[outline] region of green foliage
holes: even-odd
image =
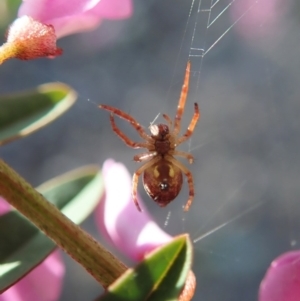
[[[25,218],[17,211],[14,210],[4,215],[0,216],[0,293],[16,282],[37,265],[55,249],[55,244]],[[89,166],[73,171],[49,181],[37,188],[48,200],[54,204],[68,217],[75,223],[80,223],[93,211],[103,193],[103,186],[100,172],[96,166]]]
[[[17,16],[18,10],[22,0],[1,0],[2,3],[0,11],[0,30],[1,38],[4,37],[6,31],[9,24],[12,23]]]
[[[77,95],[75,91],[70,87],[61,83],[49,83],[47,84],[41,85],[34,89],[5,96],[0,96],[0,146],[19,138],[26,136],[48,124],[63,114],[75,102]]]
[[[192,245],[187,235],[183,235],[175,238],[170,243],[159,248],[147,255],[145,259],[133,269],[128,270],[116,281],[109,287],[106,295],[99,299],[99,301],[129,301],[138,300],[165,301],[178,300],[178,297],[185,283],[187,275],[191,267],[192,255]]]

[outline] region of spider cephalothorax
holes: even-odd
[[[155,151],[162,156],[163,156],[169,152],[172,146],[171,145],[170,137],[169,132],[169,128],[168,126],[164,124],[160,124],[156,125],[154,124],[149,127],[150,131],[152,135],[151,136],[155,141],[154,148],[155,146]],[[174,145],[173,148],[175,147]]]
[[[148,135],[140,124],[132,117],[126,113],[116,108],[106,105],[100,105],[99,107],[111,112],[110,120],[113,131],[129,146],[133,148],[145,148],[149,151],[134,156],[134,161],[140,162],[145,161],[147,162],[135,171],[133,176],[132,193],[134,202],[140,212],[141,210],[137,198],[137,188],[139,175],[143,174],[143,179],[144,187],[147,193],[159,206],[163,207],[176,198],[181,189],[183,181],[182,172],[186,175],[189,187],[189,198],[183,210],[188,211],[194,197],[194,187],[192,174],[181,162],[174,158],[174,156],[180,156],[188,159],[189,163],[193,163],[193,156],[189,153],[176,150],[176,147],[185,141],[192,135],[198,120],[200,116],[200,112],[197,103],[194,104],[194,115],[187,130],[182,136],[178,136],[180,131],[181,122],[181,118],[183,114],[187,96],[190,71],[190,61],[187,66],[176,115],[174,121],[174,125],[169,115],[163,114],[163,118],[167,121],[167,124],[154,124],[149,127],[151,135]],[[129,122],[137,131],[140,136],[145,141],[141,142],[134,142],[121,131],[117,126],[114,119],[114,114]]]

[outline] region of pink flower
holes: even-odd
[[[59,0],[24,0],[19,9],[19,17],[11,26],[8,32],[7,42],[0,47],[0,64],[9,59],[16,58],[26,60],[43,57],[50,57],[52,58],[61,54],[62,50],[56,47],[56,40],[61,37],[75,33],[93,29],[97,27],[103,19],[120,19],[129,17],[132,12],[131,0],[75,0],[71,1]]]
[[[123,164],[117,163],[111,159],[104,162],[102,171],[104,179],[105,191],[104,199],[100,203],[95,211],[96,223],[101,234],[117,248],[131,259],[137,261],[141,260],[150,252],[162,245],[171,241],[172,237],[161,229],[156,223],[144,207],[141,199],[139,197],[139,203],[143,211],[139,213],[132,199],[131,192],[131,178],[129,173]],[[192,271],[190,271],[184,287],[178,300],[181,301],[187,301],[191,300],[194,294],[196,285],[196,278]]]
[[[5,214],[11,210],[11,206],[0,196],[0,215],[4,215]]]
[[[0,47],[0,64],[6,60],[12,58],[17,58],[23,60],[27,60],[42,57],[54,57],[61,54],[62,50],[56,47],[56,37],[53,26],[49,25],[46,25],[36,21],[30,17],[24,15],[23,17],[16,19],[14,23],[9,27],[7,38],[7,42]]]
[[[74,0],[70,1],[60,0],[24,0],[20,7],[18,15],[21,16],[27,15],[45,24],[50,24],[54,26],[56,32],[57,38],[75,33],[93,29],[97,27],[103,19],[121,19],[130,17],[132,13],[132,5],[131,0]]]
[[[268,270],[260,286],[259,293],[259,301],[296,301],[300,300],[300,251],[292,251],[283,254],[274,260]]]
[[[287,9],[291,2],[290,0],[285,1],[283,6],[283,1],[279,0],[265,0],[261,1],[245,0],[233,1],[231,8],[230,9],[231,16],[232,18],[232,22],[238,21],[234,28],[239,32],[239,34],[245,38],[255,38],[262,35],[265,35],[275,30],[274,26],[280,24],[281,17]]]
[[[131,178],[129,173],[123,164],[117,163],[110,159],[104,163],[102,171],[104,179],[105,189],[105,196],[98,206],[95,212],[96,216],[96,223],[100,232],[115,246],[130,258],[136,261],[142,260],[147,253],[159,246],[172,240],[172,237],[162,230],[153,220],[149,213],[143,207],[142,201],[139,199],[140,204],[143,212],[139,212],[133,202],[131,194]]]
[[[61,255],[57,250],[50,255],[39,265],[19,281],[0,295],[0,301],[57,301],[61,293],[62,287],[62,281],[65,271]],[[0,197],[0,215],[7,213],[10,209],[9,205],[4,199]]]

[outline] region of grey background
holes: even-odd
[[[182,213],[182,206],[186,200],[188,191],[185,186],[178,198],[165,209],[158,208],[146,195],[141,184],[139,190],[151,212],[162,227],[172,235],[188,231],[194,240],[222,224],[228,224],[195,243],[194,269],[198,284],[195,300],[249,301],[257,300],[258,287],[266,269],[274,258],[285,251],[299,248],[299,184],[300,162],[299,115],[300,111],[299,92],[300,67],[299,4],[287,1],[277,24],[267,35],[250,40],[243,39],[236,31],[238,24],[202,59],[192,57],[192,69],[191,88],[182,127],[186,128],[192,116],[193,102],[199,102],[202,116],[190,143],[183,145],[182,150],[192,152],[196,159],[190,168],[195,177],[196,197],[189,213]],[[74,168],[91,163],[102,164],[107,157],[123,162],[132,173],[138,166],[132,159],[135,151],[127,147],[112,133],[107,112],[98,109],[96,104],[105,103],[115,106],[131,114],[147,127],[159,112],[174,116],[190,49],[194,20],[201,22],[193,10],[189,19],[189,13],[192,1],[167,0],[163,1],[152,0],[148,1],[134,1],[134,14],[131,19],[120,21],[105,21],[96,31],[70,36],[57,42],[64,50],[64,55],[54,60],[43,59],[27,62],[12,60],[1,66],[0,85],[2,93],[25,89],[48,81],[62,81],[74,87],[79,92],[79,99],[72,109],[51,125],[28,137],[1,148],[1,156],[32,184],[37,185],[48,179]],[[61,300],[91,300],[102,292],[97,284],[82,268],[66,256],[67,274]],[[198,45],[206,49],[234,22],[226,12],[208,31],[199,23],[195,38]],[[82,225],[101,241],[91,218]],[[133,138],[138,138],[131,128],[121,121],[119,125]],[[258,22],[256,31],[265,24]],[[230,2],[220,1],[224,7]]]

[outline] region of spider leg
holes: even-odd
[[[126,113],[116,108],[106,105],[103,104],[99,105],[99,108],[106,110],[129,122],[136,130],[140,136],[141,137],[147,141],[150,142],[152,141],[151,137],[145,132],[143,128],[133,117]]]
[[[193,155],[187,152],[180,151],[174,150],[173,151],[169,151],[169,154],[173,156],[180,156],[186,158],[189,162],[191,164],[193,163],[194,159]]]
[[[117,126],[114,119],[113,113],[111,113],[110,116],[110,122],[113,130],[121,139],[127,145],[133,148],[147,148],[151,145],[149,143],[135,142],[125,135]]]
[[[138,210],[139,211],[141,212],[142,211],[140,207],[138,202],[137,195],[138,179],[141,174],[148,168],[160,160],[162,159],[159,157],[154,157],[154,158],[137,169],[133,175],[132,184],[132,194],[133,200]]]
[[[192,119],[189,125],[187,130],[183,136],[177,139],[176,144],[177,145],[178,145],[185,141],[192,135],[196,125],[200,117],[200,112],[199,107],[197,103],[195,103],[194,106],[194,114]]]
[[[181,122],[181,118],[183,114],[187,96],[188,92],[189,83],[190,71],[190,61],[188,61],[186,69],[184,81],[181,92],[178,105],[174,123],[174,135],[177,135],[180,131]]]
[[[189,169],[184,166],[181,162],[177,161],[174,157],[170,156],[165,156],[165,159],[173,164],[179,168],[184,173],[187,178],[189,189],[189,197],[187,202],[185,206],[184,207],[184,211],[188,211],[193,201],[195,193],[194,190],[194,183],[192,174],[189,170]]]
[[[139,162],[145,161],[146,160],[151,159],[156,156],[157,156],[157,152],[155,151],[151,151],[149,152],[141,153],[134,156],[134,161]]]
[[[172,126],[172,121],[170,117],[166,114],[161,115],[163,116],[163,117],[167,122],[170,129]]]

